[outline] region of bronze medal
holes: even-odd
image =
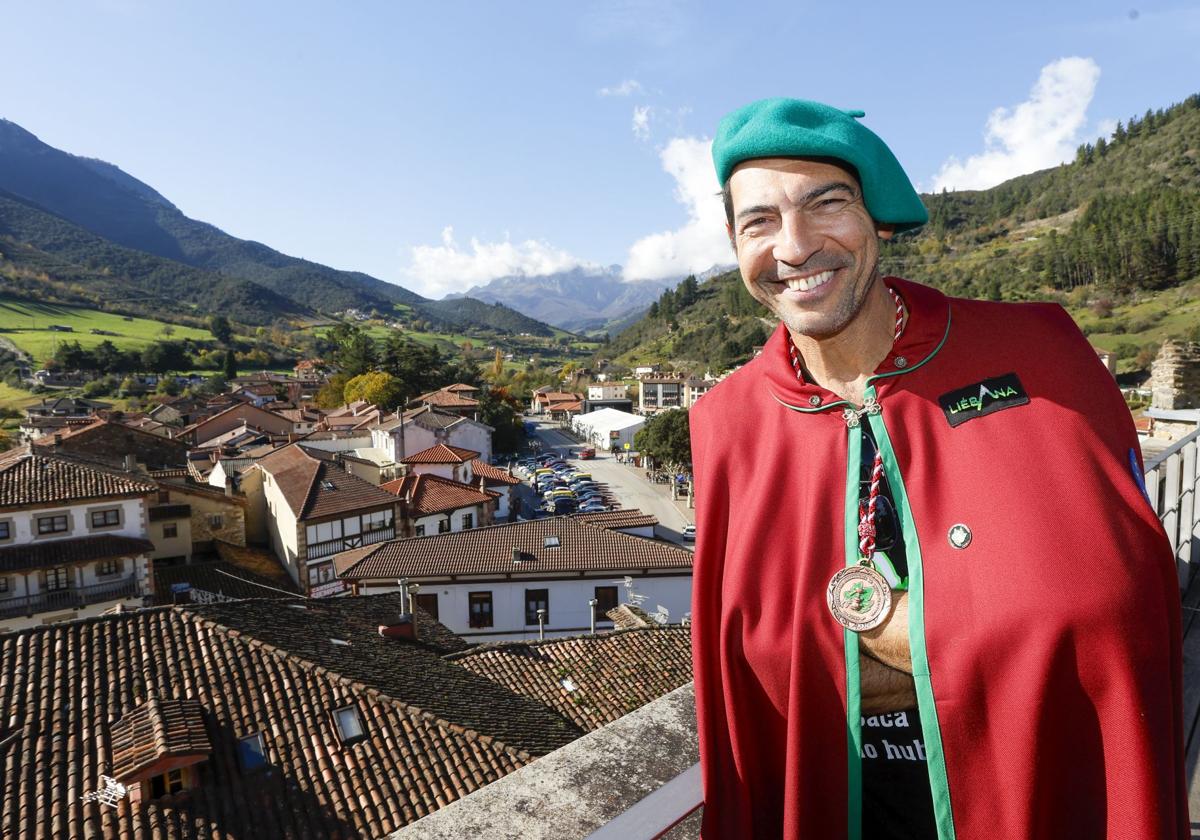
[[[891,604],[891,589],[885,578],[870,565],[868,560],[842,569],[832,577],[827,590],[827,605],[834,618],[844,627],[855,632],[863,632],[879,626],[889,615]]]

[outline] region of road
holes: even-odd
[[[563,454],[571,453],[564,460],[589,472],[597,483],[606,485],[617,507],[636,508],[657,518],[656,536],[692,548],[692,544],[681,539],[681,528],[687,524],[694,524],[694,511],[686,509],[686,500],[672,501],[668,485],[652,484],[645,480],[644,471],[618,463],[612,454],[598,452],[595,459],[581,460],[573,457],[582,446],[547,422],[533,420],[536,426],[536,433],[544,448],[556,450]]]

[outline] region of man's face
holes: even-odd
[[[747,161],[735,169],[729,182],[734,218],[729,234],[736,252],[742,277],[750,294],[776,314],[793,333],[821,340],[840,333],[858,314],[876,277],[879,250],[878,239],[892,236],[892,228],[875,224],[861,199],[861,188],[853,173],[835,163],[808,159],[784,158]]]

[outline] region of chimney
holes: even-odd
[[[378,627],[378,634],[385,639],[405,639],[414,641],[418,639],[417,625],[413,614],[405,613],[380,623]]]
[[[130,472],[136,471],[137,465],[135,456],[131,453],[128,453],[124,455],[123,467],[125,471]]]
[[[235,494],[235,480],[233,476],[225,476],[225,495],[232,498]]]

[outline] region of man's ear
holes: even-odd
[[[727,222],[725,226],[726,232],[732,249],[733,249],[735,256],[737,255],[737,247],[736,240],[732,226]]]
[[[895,235],[896,229],[895,225],[889,224],[876,223],[877,237],[883,240],[889,240]]]

